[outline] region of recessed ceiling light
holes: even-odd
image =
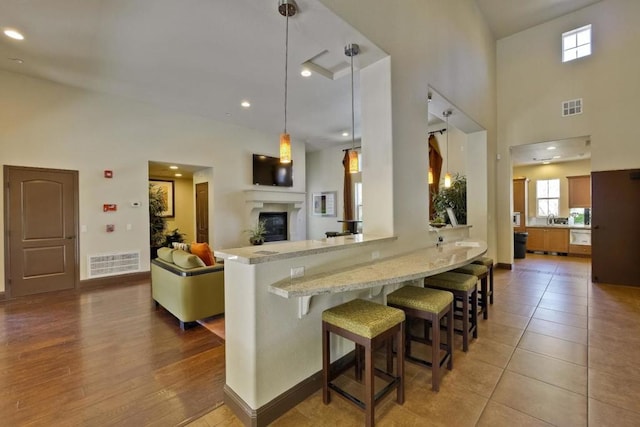
[[[174,165],[170,166],[169,165],[169,169],[175,170],[179,169],[179,167]]]
[[[559,155],[555,155],[557,156],[553,156],[553,159],[558,159],[562,157]]]
[[[549,146],[551,147],[547,147],[547,150],[554,150],[557,148],[554,146]]]
[[[551,163],[550,161],[546,161],[542,162],[543,165],[547,165]]]
[[[250,102],[249,102],[245,100],[241,102],[241,106],[244,108],[249,108],[251,106]]]
[[[173,176],[178,177],[182,177],[182,174],[181,173],[177,173]]]
[[[349,133],[347,132],[344,132],[343,131],[342,136],[346,137],[349,136]]]
[[[24,40],[24,36],[19,32],[17,30],[11,29],[5,29],[4,32],[5,35],[13,39],[18,40]]]
[[[18,58],[7,58],[10,60],[18,64],[22,64],[25,62],[22,59]]]
[[[309,77],[313,74],[312,73],[309,69],[304,69],[301,71],[301,75],[304,77]]]

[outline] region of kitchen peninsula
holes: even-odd
[[[395,237],[386,236],[355,235],[216,251],[216,255],[225,259],[225,288],[226,368],[225,401],[243,422],[265,424],[281,414],[282,407],[298,401],[320,388],[321,354],[321,314],[323,310],[354,298],[372,298],[384,304],[385,295],[404,283],[458,267],[483,255],[488,250],[485,242],[465,239],[469,231],[465,229],[453,230],[442,245],[408,250],[403,253]],[[332,351],[332,359],[339,358],[352,350],[352,346],[341,341]],[[291,280],[292,272],[298,274],[303,269],[304,276]]]

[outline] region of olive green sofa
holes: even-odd
[[[180,322],[180,326],[183,330],[197,320],[224,313],[224,266],[220,264],[209,266],[202,266],[186,267],[177,265],[173,262],[167,261],[172,259],[170,252],[166,250],[161,257],[151,260],[151,277],[152,297],[155,302],[156,306],[160,305],[175,316]],[[180,255],[181,259],[186,259],[186,252],[170,249],[176,256]],[[190,259],[195,255],[189,255]]]

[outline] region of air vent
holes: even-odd
[[[88,277],[93,278],[117,275],[127,273],[140,271],[140,254],[139,250],[134,252],[125,252],[90,255],[88,257]]]
[[[562,102],[562,117],[577,115],[582,113],[582,98],[571,100]]]

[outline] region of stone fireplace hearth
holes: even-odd
[[[298,231],[299,214],[305,203],[306,193],[302,192],[281,191],[267,190],[245,190],[245,200],[247,204],[247,213],[248,217],[246,229],[258,223],[261,214],[277,214],[286,217],[285,226],[284,239],[278,238],[270,240],[264,239],[267,241],[288,240],[292,241],[301,240],[303,235]]]

